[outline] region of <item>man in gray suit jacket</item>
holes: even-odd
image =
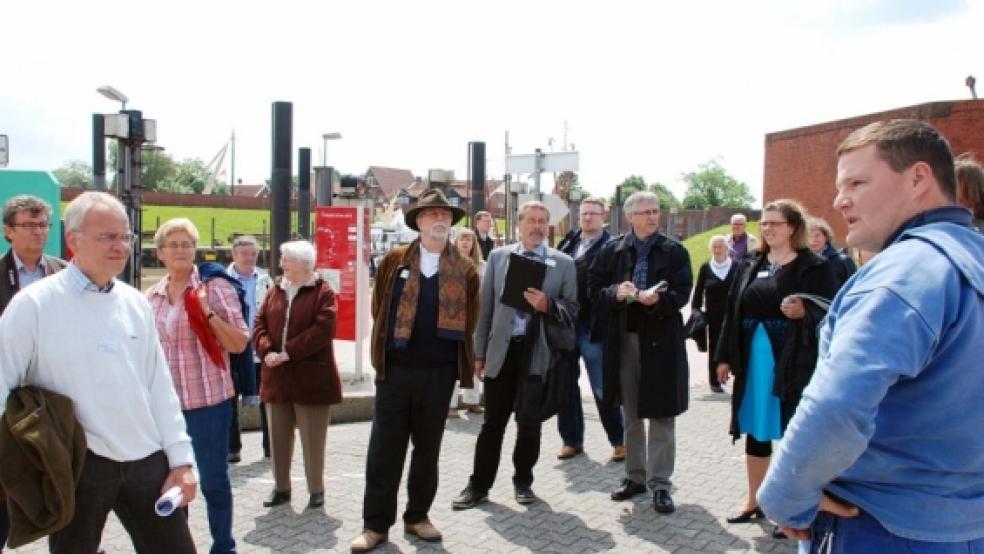
[[[569,256],[543,244],[548,229],[549,211],[542,202],[530,201],[519,207],[517,224],[521,243],[493,249],[488,260],[481,290],[481,305],[475,337],[475,375],[485,381],[486,415],[476,446],[473,470],[468,485],[452,502],[455,509],[471,508],[486,500],[497,472],[505,428],[513,411],[518,388],[529,374],[529,356],[536,342],[542,340],[542,334],[532,334],[533,312],[542,315],[543,324],[560,323],[549,320],[558,312],[558,304],[573,317],[577,311],[577,289],[575,264]],[[533,480],[532,469],[539,455],[541,431],[540,423],[518,422],[513,458],[515,469],[513,480],[516,500],[522,505],[537,501],[531,487]],[[547,265],[542,289],[529,288],[523,294],[529,305],[529,311],[515,309],[500,302],[511,253],[516,253],[537,259]]]
[[[31,195],[19,195],[11,198],[3,205],[4,238],[12,245],[10,249],[0,260],[0,314],[18,291],[38,280],[63,269],[67,264],[59,258],[46,256],[44,250],[51,225],[52,208],[42,199]]]

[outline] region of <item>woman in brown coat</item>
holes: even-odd
[[[322,507],[324,500],[323,468],[330,405],[342,402],[341,385],[333,351],[333,340],[336,328],[336,305],[334,293],[329,286],[314,270],[315,251],[307,241],[295,241],[282,244],[280,262],[284,275],[266,296],[255,321],[254,348],[263,365],[260,394],[267,410],[275,487],[264,507],[270,507],[289,502],[291,496],[290,467],[292,459],[295,427],[299,430],[304,454],[304,465],[310,498],[308,508]]]

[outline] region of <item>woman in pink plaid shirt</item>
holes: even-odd
[[[242,353],[248,342],[248,327],[241,312],[238,296],[232,285],[221,278],[202,283],[195,262],[198,231],[189,219],[177,218],[165,222],[155,234],[157,254],[169,273],[146,293],[154,314],[157,329],[191,438],[213,541],[211,553],[235,553],[236,547],[232,534],[232,495],[227,463],[229,427],[235,400],[228,353]]]

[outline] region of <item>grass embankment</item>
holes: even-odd
[[[701,265],[710,259],[710,252],[708,246],[711,237],[715,235],[726,235],[730,233],[730,225],[723,225],[693,236],[687,239],[683,243],[690,256],[694,279]],[[747,231],[759,238],[759,226],[758,222],[748,221]]]

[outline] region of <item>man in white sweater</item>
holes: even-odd
[[[107,516],[112,509],[131,536],[136,552],[195,552],[184,511],[178,509],[168,517],[158,517],[153,510],[157,497],[173,487],[180,487],[185,504],[196,496],[197,482],[191,468],[194,461],[190,440],[147,301],[139,291],[114,278],[124,269],[134,238],[123,205],[113,196],[100,192],[86,192],[70,203],[65,212],[66,241],[76,257],[65,270],[22,291],[10,302],[0,322],[0,411],[4,410],[10,390],[24,384],[35,385],[70,397],[89,446],[77,490],[75,516],[68,526],[50,536],[51,552],[96,553]]]

